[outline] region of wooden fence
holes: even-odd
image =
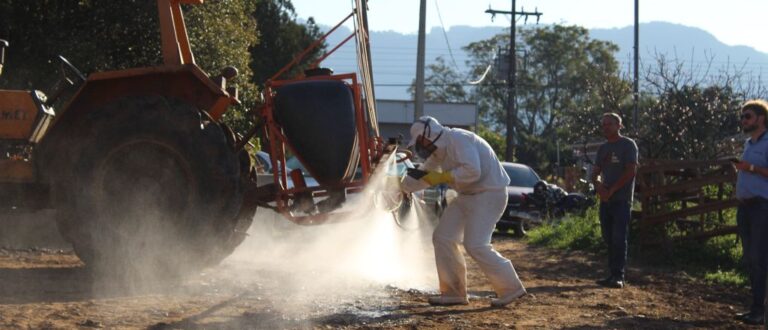
[[[636,198],[640,201],[641,211],[632,212],[640,227],[640,240],[646,243],[658,243],[671,240],[704,239],[716,236],[735,233],[735,226],[727,224],[726,210],[736,207],[738,203],[734,196],[736,173],[729,160],[703,161],[676,161],[643,159],[638,170],[636,185]]]

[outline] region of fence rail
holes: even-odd
[[[731,234],[736,232],[736,227],[728,224],[723,212],[738,205],[733,193],[736,180],[736,172],[729,160],[694,160],[680,161],[645,159],[638,169],[636,195],[641,205],[641,211],[633,213],[641,229],[641,240],[645,243],[657,243],[673,240],[704,239],[716,236]],[[664,230],[652,230],[656,228],[663,228]],[[652,231],[656,235],[649,235]]]

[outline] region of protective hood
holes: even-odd
[[[417,121],[413,123],[410,129],[410,133],[411,137],[410,141],[407,146],[409,148],[413,146],[416,142],[418,136],[422,135],[429,140],[439,144],[436,146],[440,147],[440,140],[434,141],[443,130],[443,126],[434,118],[430,116],[421,116]]]

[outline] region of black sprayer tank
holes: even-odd
[[[305,80],[284,85],[276,89],[274,117],[277,123],[283,128],[283,132],[299,159],[315,179],[323,185],[332,185],[348,179],[353,175],[359,152],[356,147],[356,135],[354,99],[351,89],[343,81],[329,80]]]

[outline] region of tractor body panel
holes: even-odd
[[[234,102],[222,87],[217,85],[201,70],[194,63],[185,65],[152,67],[95,73],[89,76],[87,81],[69,103],[57,117],[53,130],[61,123],[76,121],[91,110],[121,97],[148,95],[166,96],[184,100],[207,112],[214,120],[218,120],[230,104]]]
[[[45,97],[41,92],[35,91],[13,90],[0,90],[0,186],[6,187],[6,184],[11,184],[14,189],[1,189],[5,192],[11,192],[3,200],[16,200],[21,199],[25,185],[37,182],[37,172],[33,161],[32,152],[34,145],[41,141],[45,135],[54,116],[54,111],[43,104]]]
[[[43,137],[54,114],[52,110],[44,106],[41,99],[43,96],[36,91],[12,90],[0,90],[0,139],[5,140],[11,140],[28,141],[31,143],[37,143]]]
[[[0,184],[5,183],[30,183],[35,182],[37,178],[34,163],[28,160],[20,159],[0,159]]]

